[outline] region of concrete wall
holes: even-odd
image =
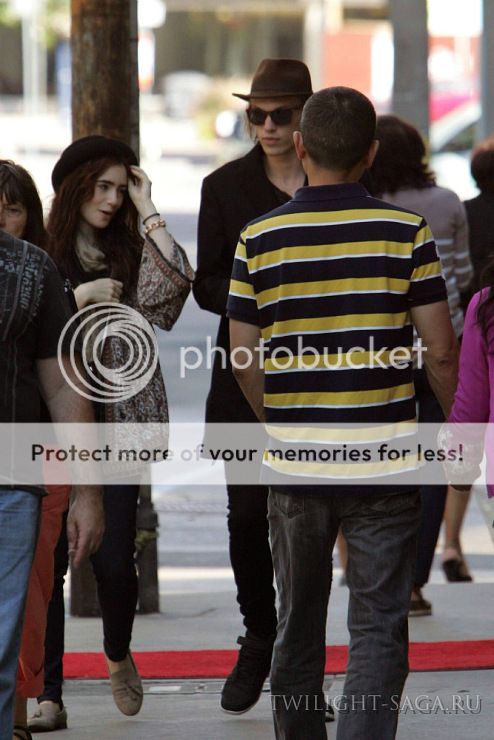
[[[251,75],[261,58],[268,56],[279,57],[303,57],[303,15],[274,16],[236,13],[224,16],[210,12],[169,12],[164,26],[156,31],[156,88],[159,89],[159,80],[169,72],[187,69],[202,71],[212,76]]]

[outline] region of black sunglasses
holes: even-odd
[[[273,123],[277,126],[288,125],[292,120],[294,110],[300,110],[303,106],[291,107],[293,108],[284,107],[280,107],[270,111],[266,111],[261,108],[247,108],[247,115],[249,122],[253,125],[258,126],[264,124],[268,116],[270,117]]]

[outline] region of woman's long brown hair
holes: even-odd
[[[436,185],[435,176],[428,166],[426,159],[426,150],[424,142],[418,130],[410,123],[396,116],[388,114],[379,116],[377,120],[376,137],[379,141],[379,148],[370,171],[372,179],[372,193],[379,197],[384,193],[394,193],[404,188],[422,189]]]
[[[63,181],[53,200],[47,223],[47,250],[57,265],[62,275],[72,281],[76,279],[77,271],[77,259],[75,249],[81,206],[93,197],[96,183],[101,174],[110,167],[116,165],[125,165],[129,177],[131,177],[127,164],[114,158],[99,158],[85,163],[68,175]],[[96,244],[104,253],[110,266],[110,277],[123,281],[125,293],[136,283],[143,243],[138,227],[138,213],[127,192],[122,204],[115,213],[108,226],[100,230],[95,230]]]

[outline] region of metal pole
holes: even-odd
[[[137,536],[136,540],[137,566],[139,578],[138,585],[139,613],[156,613],[160,611],[158,573],[158,516],[154,508],[151,495],[152,490],[150,484],[141,484],[137,517]]]
[[[325,0],[309,0],[304,15],[304,60],[310,69],[312,81],[313,90],[318,90],[323,86],[324,80],[324,63],[325,25],[324,18]]]
[[[24,7],[21,17],[22,47],[22,54],[23,66],[22,70],[23,84],[23,94],[24,110],[27,115],[37,115],[40,111],[41,99],[46,100],[46,52],[41,43],[40,36],[40,8],[41,0],[34,0],[29,6]]]
[[[410,0],[390,0],[390,19],[393,27],[394,47],[394,76],[392,112],[408,120],[418,128],[424,137],[428,139],[429,129],[429,100],[428,55],[427,0],[414,0],[412,10]]]
[[[32,21],[31,17],[24,15],[21,22],[22,36],[22,66],[23,88],[23,99],[24,113],[30,116],[34,111],[31,82],[32,78],[31,72],[32,66],[32,54],[31,31]]]
[[[483,29],[481,47],[481,115],[479,130],[479,134],[481,139],[494,134],[494,92],[492,84],[492,71],[494,68],[494,0],[483,0]]]
[[[326,63],[331,54],[331,36],[341,30],[343,23],[343,0],[308,0],[304,18],[304,60],[310,69],[313,86],[313,90],[318,90],[326,84]]]

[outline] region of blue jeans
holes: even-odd
[[[338,717],[337,740],[392,740],[396,733],[398,712],[393,709],[399,701],[408,671],[408,611],[414,571],[420,499],[417,491],[406,494],[358,495],[345,493],[316,497],[303,494],[284,494],[282,488],[271,488],[268,505],[273,558],[279,594],[278,631],[274,649],[271,677],[271,686],[275,735],[278,740],[325,740],[323,683],[325,659],[325,629],[332,574],[332,552],[340,523],[348,546],[347,578],[350,594],[348,617],[350,640],[348,668]]]
[[[14,703],[18,656],[20,645],[25,602],[39,525],[40,497],[27,491],[18,489],[0,489],[0,740],[10,740],[12,734]]]

